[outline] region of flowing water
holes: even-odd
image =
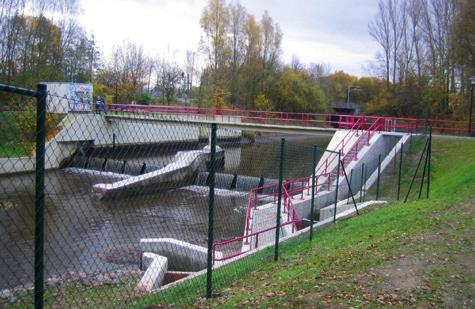
[[[45,227],[45,278],[62,274],[68,271],[101,272],[119,269],[137,269],[140,257],[139,238],[156,237],[168,237],[182,240],[206,247],[208,215],[207,189],[190,189],[184,188],[151,194],[133,193],[123,198],[103,201],[95,198],[91,189],[94,184],[114,182],[114,178],[99,174],[90,175],[69,173],[63,169],[46,172]],[[34,201],[34,174],[29,174],[0,176],[0,289],[6,288],[33,281]],[[223,173],[277,179],[280,138],[267,136],[257,137],[254,144],[225,146],[225,165]],[[215,198],[215,241],[243,235],[247,205],[247,192],[238,192],[219,190]],[[308,176],[311,170],[312,151],[310,146],[315,143],[324,148],[332,136],[289,136],[285,153],[284,178]],[[155,164],[162,167],[173,156],[160,154],[139,154],[133,157],[125,156],[118,158],[140,163]]]

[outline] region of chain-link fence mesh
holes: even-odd
[[[48,104],[59,104],[75,111],[59,114],[47,105],[45,132],[36,129],[36,99],[25,97],[17,106],[0,110],[0,246],[0,306],[33,307],[36,287],[46,307],[142,307],[158,304],[186,307],[215,291],[222,292],[235,280],[273,259],[289,254],[294,242],[285,242],[275,250],[276,231],[282,240],[307,230],[297,240],[308,239],[308,225],[333,221],[335,214],[353,209],[352,192],[356,203],[376,199],[395,200],[398,181],[401,135],[387,135],[376,150],[369,153],[364,131],[355,134],[358,146],[344,148],[341,154],[328,149],[332,133],[291,134],[243,129],[237,119],[220,117],[215,137],[211,126],[217,115],[188,112],[180,114],[153,112],[146,106],[89,107],[86,102],[49,93]],[[426,136],[414,135],[404,146],[400,200],[407,191],[417,161],[424,147]],[[44,178],[44,252],[38,251],[34,241],[38,239],[38,177]],[[35,166],[35,140],[43,132],[46,140],[44,151],[45,174]],[[40,290],[33,280],[40,272],[45,291]],[[35,266],[35,251],[45,259]],[[414,199],[420,189],[415,181],[413,195]]]

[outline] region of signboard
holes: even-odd
[[[68,83],[50,83],[46,82],[48,94],[47,111],[51,113],[56,113],[65,114],[71,112],[91,112],[93,107],[93,96],[92,98],[93,89],[92,84]]]

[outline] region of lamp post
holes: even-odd
[[[475,76],[473,76],[469,78],[471,82],[471,88],[470,103],[469,116],[468,131],[468,135],[471,136],[472,136],[472,120],[473,104],[474,90],[475,80]]]
[[[351,90],[358,90],[361,88],[358,86],[348,86],[347,89],[347,105],[351,104],[350,103],[350,96]]]

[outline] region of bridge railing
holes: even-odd
[[[415,133],[432,128],[434,132],[445,134],[463,135],[467,133],[468,121],[415,118],[370,116],[362,115],[346,115],[334,114],[266,111],[223,108],[215,108],[187,106],[149,105],[125,104],[114,104],[110,105],[106,105],[104,109],[108,112],[145,113],[158,113],[168,115],[184,117],[186,119],[201,119],[200,117],[210,120],[223,122],[238,121],[244,123],[250,123],[268,125],[333,128],[350,129],[358,122],[360,123],[360,129],[364,130],[369,125],[377,119],[383,119],[384,125],[384,131]],[[472,121],[472,128],[475,124]]]

